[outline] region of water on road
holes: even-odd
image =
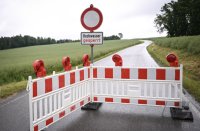
[[[142,44],[136,45],[118,52],[115,54],[119,54],[122,57],[123,61],[123,66],[136,67],[158,67],[157,63],[153,60],[149,54],[146,49],[147,46],[151,44],[151,41],[146,41]],[[94,63],[94,65],[101,66],[114,66],[114,62],[112,60],[112,56],[114,55],[111,55]]]

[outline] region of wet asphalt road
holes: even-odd
[[[153,60],[147,51],[146,48],[150,43],[150,41],[146,41],[144,44],[140,44],[123,50],[116,53],[117,54],[118,54],[122,57],[123,61],[123,66],[136,67],[158,67],[157,63]],[[113,61],[112,60],[112,55],[93,63],[95,64],[93,65],[102,66],[115,66]]]
[[[172,120],[170,116],[169,108],[166,108],[162,117],[163,107],[151,107],[131,105],[109,104],[104,104],[96,111],[86,111],[78,110],[59,121],[54,124],[50,126],[45,130],[50,131],[162,131],[200,131],[200,114],[194,106],[190,105],[194,117],[194,121],[192,122],[177,120]],[[0,100],[0,131],[29,131],[29,123],[28,100],[28,96],[25,90],[15,97],[4,101]],[[141,67],[145,66],[152,67],[158,66],[155,62],[146,51],[146,46],[151,43],[147,40],[145,43],[126,49],[117,53],[122,56],[125,67],[126,66],[132,66]],[[93,65],[106,65],[110,66],[115,64],[112,61],[112,56],[110,56],[97,62]]]

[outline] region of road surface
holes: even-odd
[[[177,120],[172,120],[170,115],[169,108],[166,108],[162,117],[163,107],[153,107],[130,105],[108,104],[104,104],[96,111],[84,111],[79,109],[56,123],[48,127],[47,131],[134,131],[170,131],[200,131],[200,114],[198,110],[194,106],[190,104],[191,109],[194,117],[194,121],[192,122]],[[29,131],[29,121],[28,100],[28,96],[25,90],[15,97],[9,99],[11,100],[0,101],[0,131]],[[126,66],[145,67],[154,67],[158,66],[154,60],[151,57],[146,50],[146,48],[150,43],[150,41],[145,41],[143,44],[137,45],[118,52],[122,56],[124,65]],[[112,56],[109,56],[95,63],[94,65],[115,65],[112,61]]]

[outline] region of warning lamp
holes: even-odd
[[[33,67],[36,75],[38,77],[36,78],[41,77],[47,76],[46,75],[46,69],[45,69],[43,60],[35,60],[33,63]]]
[[[62,64],[65,71],[70,71],[72,66],[70,62],[70,57],[66,56],[68,57],[63,57],[62,60]]]
[[[179,63],[178,62],[178,57],[173,53],[171,53],[167,55],[166,58],[166,59],[169,63],[171,67],[178,67]]]
[[[84,54],[82,58],[83,64],[83,66],[90,66],[89,55],[88,54]]]
[[[113,55],[112,59],[114,63],[115,61],[115,66],[122,66],[123,65],[123,61],[121,56],[117,54],[116,54],[114,55]]]

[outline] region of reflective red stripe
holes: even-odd
[[[113,98],[105,98],[105,102],[113,102]]]
[[[147,100],[138,100],[138,104],[147,104]]]
[[[84,104],[84,100],[80,102],[80,106],[83,106]]]
[[[37,125],[35,126],[34,127],[34,131],[38,131],[38,125]]]
[[[179,107],[180,106],[180,102],[174,102],[174,106]]]
[[[59,118],[63,118],[61,117],[65,116],[65,111],[63,111],[59,113]]]
[[[93,71],[93,78],[97,78],[97,68],[94,68]]]
[[[130,103],[130,99],[122,98],[121,101],[121,103]]]
[[[147,79],[147,69],[138,69],[138,79]]]
[[[75,110],[76,106],[74,105],[70,107],[70,111],[71,111]]]
[[[47,78],[49,79],[45,79],[45,93],[51,92],[52,90],[52,78]]]
[[[80,81],[84,80],[84,70],[80,70]]]
[[[33,97],[36,97],[37,95],[37,82],[33,82]]]
[[[88,78],[90,78],[90,68],[88,68]]]
[[[181,70],[177,69],[175,71],[175,80],[180,80],[180,71]]]
[[[71,72],[70,75],[70,84],[74,84],[75,82],[75,72]]]
[[[94,97],[94,101],[98,101],[98,98],[96,97]]]
[[[113,78],[113,68],[105,68],[105,78]]]
[[[166,73],[165,69],[156,69],[156,80],[165,80],[167,78],[165,76],[167,75],[165,75]]]
[[[59,88],[63,88],[65,86],[65,82],[64,75],[60,75],[59,78]]]
[[[156,105],[165,105],[165,101],[161,101],[157,100],[156,103]]]
[[[121,71],[121,78],[124,79],[130,79],[130,69],[128,68],[122,68]]]
[[[47,120],[46,121],[46,126],[47,126],[53,122],[53,117],[52,117]]]

